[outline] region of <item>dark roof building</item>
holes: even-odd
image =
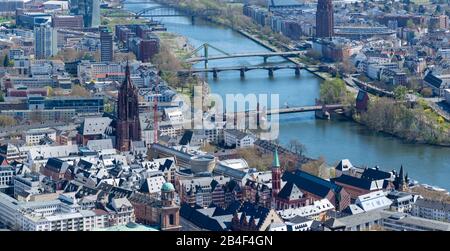
[[[293,172],[284,172],[282,179],[287,182],[293,183],[304,193],[316,199],[321,199],[326,198],[339,210],[346,208],[350,203],[350,196],[343,187],[336,184],[330,181],[325,180],[321,178],[300,170]]]

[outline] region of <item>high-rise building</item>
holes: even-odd
[[[34,26],[35,44],[35,55],[36,59],[46,59],[57,54],[57,31],[47,23],[46,24],[42,24]]]
[[[113,61],[113,37],[112,33],[108,31],[109,30],[105,27],[101,27],[100,30],[100,37],[101,49],[100,54],[101,62],[109,62]]]
[[[318,0],[316,15],[316,37],[323,38],[328,38],[333,36],[334,20],[333,7],[332,0]]]
[[[84,26],[87,27],[99,27],[100,23],[100,0],[71,0],[71,12],[76,15],[82,15],[84,20]]]
[[[120,151],[129,151],[131,141],[141,141],[141,130],[139,117],[138,102],[138,95],[137,88],[131,83],[130,70],[128,63],[127,64],[125,74],[125,78],[123,83],[119,90],[118,98],[118,102],[116,130],[116,148]]]

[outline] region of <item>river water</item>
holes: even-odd
[[[364,127],[350,121],[334,121],[316,120],[313,113],[280,115],[280,134],[279,139],[282,144],[286,144],[292,139],[297,139],[306,146],[306,154],[312,158],[324,157],[329,164],[333,165],[342,159],[348,158],[354,165],[371,167],[378,165],[385,170],[399,169],[402,164],[410,177],[420,182],[441,187],[450,190],[450,148],[405,143],[400,139],[369,131]],[[301,105],[312,105],[318,96],[321,80],[307,71],[302,71],[300,77],[295,77],[293,70],[284,70],[276,71],[273,79],[268,78],[267,71],[263,70],[248,71],[244,79],[240,79],[239,72],[220,72],[217,80],[212,79],[212,74],[207,78],[212,92],[220,95],[241,93],[245,94],[279,94],[281,106],[287,102],[290,106]],[[193,46],[198,47],[205,43],[210,44],[229,53],[269,51],[267,49],[231,29],[197,20],[193,24],[189,18],[179,17],[170,17],[160,19],[168,30],[185,36]],[[262,63],[262,58],[241,58],[213,61],[209,61],[209,67],[220,66],[257,65]],[[153,6],[157,4],[131,4],[125,5],[125,9],[134,11]],[[270,58],[269,62],[286,61],[281,58]],[[219,53],[210,51],[210,56]],[[200,62],[196,67],[203,67]]]

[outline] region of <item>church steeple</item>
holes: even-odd
[[[273,158],[272,167],[275,168],[273,167],[278,167],[279,169],[280,165],[278,154],[278,148],[276,148],[273,154]]]
[[[272,172],[272,208],[276,209],[277,205],[276,206],[277,202],[276,199],[281,189],[281,171],[279,158],[278,154],[278,150],[279,149],[275,148],[273,153]]]
[[[133,86],[130,75],[131,75],[128,60],[125,67],[125,75],[124,80],[122,84],[119,89],[118,99],[117,106],[117,115],[116,132],[117,138],[116,143],[116,148],[120,151],[129,151],[131,141],[141,141],[141,131],[139,118],[138,99],[138,94],[137,89]]]
[[[399,191],[407,191],[408,189],[408,181],[409,179],[407,175],[405,177],[404,172],[403,166],[402,164],[399,173],[395,178],[394,183],[395,189]]]
[[[403,168],[402,164],[399,172],[399,177],[401,181],[403,181],[404,175]]]

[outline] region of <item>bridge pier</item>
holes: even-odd
[[[301,68],[297,67],[295,69],[295,76],[298,76],[296,77],[300,76],[300,69]]]
[[[195,17],[193,14],[191,17],[191,24],[194,25],[195,23]]]
[[[240,70],[240,77],[243,78],[245,77],[245,70],[246,69],[242,68]]]
[[[269,68],[268,71],[268,75],[271,79],[274,75],[274,71],[273,68]]]
[[[218,74],[217,70],[213,70],[213,78],[216,79],[218,78]]]
[[[264,64],[267,64],[268,58],[267,56],[264,56],[263,59]]]

